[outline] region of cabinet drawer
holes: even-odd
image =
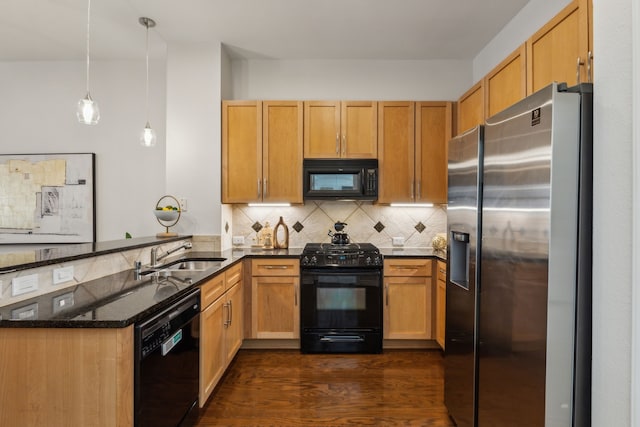
[[[228,290],[236,284],[242,280],[243,276],[243,268],[242,270],[243,262],[239,262],[234,265],[228,268],[225,273],[225,289]]]
[[[204,310],[205,309],[225,292],[225,275],[226,274],[222,273],[217,275],[210,279],[201,286],[201,309]]]
[[[299,276],[299,259],[282,259],[264,258],[262,259],[253,259],[252,262],[252,271],[251,269],[252,276]]]
[[[440,280],[446,282],[446,263],[441,261],[437,261],[437,280]]]
[[[395,259],[384,259],[384,276],[415,276],[428,277],[432,276],[432,259],[402,258]]]

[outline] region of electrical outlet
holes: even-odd
[[[69,292],[52,298],[53,306],[53,313],[57,313],[70,307],[74,305],[74,292]]]
[[[179,207],[182,212],[186,212],[187,210],[187,198],[183,198],[185,197],[181,198],[180,197],[179,202],[180,206]]]
[[[393,246],[402,246],[404,245],[405,239],[404,237],[392,237],[392,242]]]
[[[34,291],[38,289],[38,274],[33,274],[27,276],[12,278],[12,296],[17,296],[26,293]]]
[[[53,285],[55,285],[73,280],[74,270],[73,265],[65,267],[56,269],[53,270]]]
[[[38,318],[38,303],[34,303],[18,308],[11,310],[11,319],[17,320],[36,319]]]
[[[233,236],[232,239],[232,244],[237,245],[244,245],[245,241],[244,236]]]

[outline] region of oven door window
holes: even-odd
[[[302,288],[301,315],[303,328],[330,329],[371,328],[379,328],[381,324],[381,286],[379,273],[367,274],[368,275],[344,273],[340,274],[302,274]]]

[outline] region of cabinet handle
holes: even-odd
[[[268,180],[266,177],[264,180],[264,188],[263,190],[264,198],[267,198],[268,196]]]
[[[228,302],[229,306],[228,314],[229,316],[229,326],[233,325],[232,324],[233,315],[232,310],[232,302],[231,300]]]
[[[577,58],[576,69],[576,84],[580,84],[581,80],[580,75],[580,67],[585,64],[584,61],[581,60],[581,56]]]
[[[388,306],[389,304],[389,285],[387,284],[385,284],[385,301],[386,299],[385,305]]]
[[[298,287],[296,284],[294,287],[294,306],[298,306]]]
[[[412,201],[414,198],[414,183],[412,180],[410,188],[410,197]]]
[[[228,302],[222,305],[227,308],[227,318],[225,319],[224,326],[227,327],[230,325],[229,316],[229,304]]]
[[[346,148],[347,144],[346,139],[346,135],[343,135],[342,140],[342,154],[345,155],[346,153]]]
[[[439,272],[443,274],[446,274],[446,270],[440,269],[439,268]]]
[[[260,199],[261,197],[261,190],[262,184],[260,179],[258,179],[257,182],[257,199]]]
[[[288,269],[289,267],[285,265],[265,265],[261,267],[265,269]]]
[[[425,267],[421,265],[409,265],[405,266],[393,266],[391,267],[400,270],[414,270]]]
[[[419,200],[420,200],[421,196],[421,181],[417,181],[416,199]]]
[[[588,53],[587,62],[587,82],[590,83],[592,82],[592,70],[593,54],[590,50]]]
[[[336,133],[336,141],[335,150],[336,154],[339,154],[340,150],[340,140],[339,133]]]

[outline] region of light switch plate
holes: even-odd
[[[18,277],[12,279],[12,296],[16,296],[37,290],[38,288],[38,274],[34,274],[26,276]]]
[[[244,236],[233,236],[232,239],[232,244],[237,245],[243,245],[245,242]]]
[[[53,272],[53,284],[55,285],[73,280],[74,270],[73,265],[65,267],[54,269]]]

